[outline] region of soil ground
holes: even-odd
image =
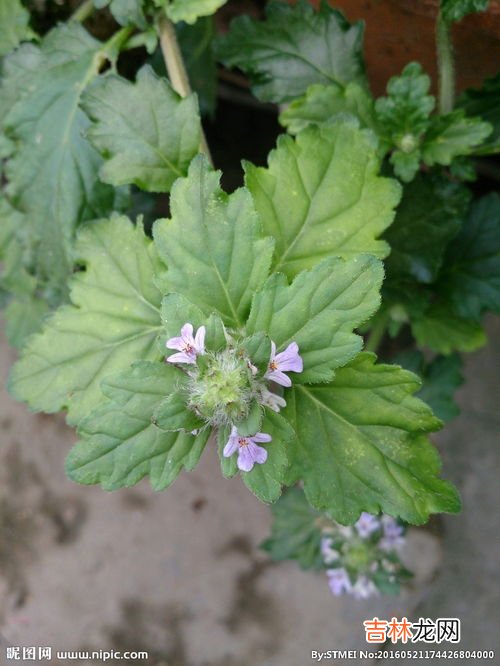
[[[466,357],[466,384],[458,397],[464,411],[439,437],[445,475],[459,485],[465,507],[460,517],[443,516],[425,528],[412,529],[405,558],[418,574],[410,587],[399,598],[381,598],[363,602],[331,596],[324,576],[301,572],[293,563],[273,564],[257,547],[268,534],[270,518],[268,509],[252,496],[239,480],[222,480],[215,450],[207,450],[196,472],[182,475],[167,492],[153,493],[146,481],[133,488],[109,494],[96,487],[79,487],[64,477],[64,457],[75,437],[62,418],[30,414],[3,391],[0,400],[0,663],[24,663],[5,660],[5,646],[52,646],[55,665],[54,650],[148,650],[149,660],[129,662],[161,666],[302,666],[312,663],[311,651],[367,649],[362,621],[369,618],[460,617],[463,639],[459,649],[500,649],[496,620],[500,615],[498,580],[498,543],[500,528],[497,440],[499,383],[498,362],[499,322],[490,322],[491,345]],[[2,338],[0,350],[1,375],[4,380],[14,356]],[[371,661],[339,659],[334,664],[367,664]],[[470,663],[474,660],[447,660],[448,664]],[[404,660],[387,659],[387,663],[404,664]]]

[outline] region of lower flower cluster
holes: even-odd
[[[350,595],[358,599],[365,599],[380,593],[389,594],[398,594],[401,581],[412,575],[401,563],[399,552],[405,541],[405,528],[390,516],[384,515],[377,517],[367,513],[362,513],[358,521],[352,526],[346,527],[335,523],[322,529],[321,552],[331,591],[335,596]]]
[[[241,471],[250,472],[256,464],[266,463],[269,452],[259,444],[272,442],[272,435],[262,432],[247,433],[249,416],[254,405],[259,409],[266,407],[278,413],[286,404],[286,400],[272,389],[277,385],[287,388],[293,384],[287,372],[302,373],[303,363],[297,343],[292,342],[282,351],[278,353],[275,343],[271,341],[269,359],[265,371],[261,372],[250,357],[237,345],[229,341],[227,348],[216,353],[205,349],[206,327],[200,326],[195,334],[193,325],[188,322],[181,327],[181,335],[167,340],[166,347],[177,352],[165,358],[168,363],[191,366],[187,371],[189,378],[187,393],[186,408],[194,412],[208,425],[216,427],[231,426],[230,435],[222,453],[226,458],[238,453],[237,466]],[[246,422],[245,433],[240,433],[238,425]]]

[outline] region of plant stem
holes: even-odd
[[[171,21],[164,16],[162,16],[159,21],[160,43],[163,56],[172,87],[181,97],[185,97],[192,93],[187,73],[177,39],[174,26]],[[200,149],[207,157],[213,167],[213,164],[210,152],[203,129],[201,127]]]
[[[132,34],[135,28],[132,26],[125,26],[116,32],[103,46],[102,50],[110,60],[114,63],[118,57],[118,56],[124,45]]]
[[[376,321],[369,335],[365,345],[365,350],[371,352],[377,352],[378,349],[386,333],[390,318],[390,314],[388,310],[384,313],[382,313]]]
[[[70,20],[78,22],[83,22],[94,12],[94,7],[93,0],[85,0],[75,11],[71,16]]]
[[[453,51],[449,23],[445,20],[440,12],[437,19],[436,28],[436,37],[437,57],[439,80],[439,92],[438,97],[439,113],[444,114],[451,112],[454,106],[455,84],[455,77]]]

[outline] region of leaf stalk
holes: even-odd
[[[453,50],[450,32],[450,25],[444,18],[441,12],[438,15],[436,26],[436,38],[438,73],[438,106],[440,114],[445,114],[449,113],[453,110],[455,91],[455,72]]]

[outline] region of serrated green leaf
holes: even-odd
[[[184,296],[206,314],[217,313],[227,326],[242,328],[248,314],[253,294],[261,287],[267,277],[274,244],[270,238],[261,238],[259,221],[250,195],[245,189],[241,189],[228,196],[219,187],[220,173],[212,171],[203,156],[199,156],[191,164],[187,178],[178,180],[172,189],[171,200],[172,220],[158,220],[154,227],[154,240],[160,256],[168,266],[167,280],[170,290]]]
[[[416,149],[409,152],[398,150],[393,151],[390,157],[390,162],[394,168],[394,174],[401,180],[406,183],[412,182],[420,167],[420,149]]]
[[[458,315],[478,321],[485,310],[500,311],[500,194],[492,193],[477,200],[471,205],[467,219],[460,233],[450,245],[445,258],[445,263],[438,285],[438,290],[442,297],[451,303]]]
[[[143,0],[94,0],[95,7],[100,9],[104,7],[109,6],[110,11],[118,23],[123,26],[130,25],[134,25],[142,29],[147,28],[147,21],[143,9]]]
[[[435,105],[435,98],[428,94],[431,82],[429,76],[424,73],[419,63],[411,62],[403,69],[401,75],[393,77],[389,80],[387,87],[387,97],[381,97],[375,101],[375,112],[382,131],[397,146],[402,149],[412,141],[418,144],[419,137],[427,128],[429,124],[429,117]],[[405,152],[410,152],[413,147]]]
[[[444,304],[435,303],[420,316],[413,318],[411,323],[413,335],[420,346],[427,347],[436,352],[447,355],[455,351],[468,352],[476,350],[486,344],[486,335],[481,326],[472,320],[462,318],[457,316],[450,307]]]
[[[422,387],[415,395],[429,405],[436,415],[445,422],[451,420],[460,413],[460,409],[454,400],[454,395],[459,386],[463,383],[464,379],[461,373],[462,361],[458,354],[454,354],[447,357],[439,356],[427,363],[422,352],[415,350],[398,354],[392,361],[401,365],[406,369],[419,375],[422,379],[423,383]]]
[[[449,22],[458,21],[462,20],[467,15],[471,13],[484,11],[488,8],[489,0],[440,0],[441,13],[444,19]]]
[[[147,191],[156,192],[168,192],[176,178],[185,175],[190,161],[198,153],[200,137],[200,126],[196,97],[192,95],[182,99],[172,89],[167,81],[156,76],[147,65],[139,71],[135,84],[116,76],[105,77],[98,84],[91,87],[83,98],[83,108],[95,122],[86,134],[94,147],[102,153],[106,160],[100,170],[100,176],[103,181],[115,185],[132,183]]]
[[[267,334],[263,332],[259,332],[243,340],[242,347],[245,352],[255,366],[263,373],[267,370],[271,355],[271,340]]]
[[[274,561],[292,559],[297,560],[302,569],[323,568],[323,562],[321,552],[321,532],[316,522],[322,515],[309,505],[302,490],[298,488],[290,488],[285,491],[282,496],[271,508],[273,519],[271,537],[261,544],[261,548],[267,552]]]
[[[344,117],[347,113],[358,119],[361,127],[370,128],[376,131],[377,125],[373,105],[373,99],[365,88],[356,83],[349,83],[343,88],[331,85],[313,84],[307,90],[305,95],[293,101],[281,114],[279,118],[281,124],[292,134],[296,134],[311,124],[321,126],[334,121],[339,116]]]
[[[455,157],[471,154],[478,145],[479,147],[491,133],[493,129],[491,125],[477,118],[469,118],[461,108],[448,114],[435,117],[426,135],[422,148],[422,158],[427,165],[432,166],[436,164],[449,165]]]
[[[4,312],[6,337],[9,343],[14,347],[20,349],[25,343],[28,337],[39,330],[48,311],[48,307],[46,303],[35,295],[28,294],[10,301]]]
[[[467,89],[458,101],[458,105],[465,110],[466,114],[471,117],[478,116],[483,120],[487,122],[493,127],[493,131],[485,141],[483,145],[473,150],[474,154],[488,154],[500,152],[500,73],[495,76],[484,81],[483,86],[479,89]]]
[[[431,283],[436,280],[443,260],[444,252],[449,242],[458,232],[465,218],[471,193],[464,187],[441,177],[422,174],[404,188],[401,203],[397,210],[395,221],[388,229],[385,238],[391,247],[391,253],[385,262],[389,281],[412,279],[422,283]]]
[[[200,429],[204,424],[196,415],[193,411],[186,408],[187,398],[183,391],[183,378],[178,377],[176,382],[172,382],[172,388],[173,392],[161,401],[154,409],[152,415],[152,421],[155,426],[164,431],[184,431],[192,434],[192,431]]]
[[[8,113],[2,118],[7,135],[16,141],[16,151],[7,163],[6,172],[9,182],[7,193],[14,206],[25,213],[26,240],[32,256],[31,262],[40,282],[46,283],[53,303],[66,299],[67,280],[72,270],[72,251],[74,232],[81,223],[108,213],[115,201],[115,190],[98,182],[97,173],[101,160],[98,154],[83,136],[89,124],[88,118],[78,107],[84,89],[97,74],[102,61],[101,44],[92,38],[79,24],[71,23],[56,28],[44,37],[38,54],[33,57],[34,47],[25,48],[23,58],[15,56],[14,76],[17,81],[24,74],[21,90],[13,91],[9,80],[5,84],[9,92]]]
[[[225,4],[228,0],[167,0],[166,7],[167,16],[175,23],[183,21],[189,24],[195,23],[199,17],[207,16],[216,12],[218,8]]]
[[[294,383],[324,382],[333,378],[335,369],[345,364],[359,352],[362,346],[362,338],[353,333],[354,329],[369,318],[380,305],[379,291],[383,277],[382,263],[370,255],[361,255],[349,260],[333,257],[326,259],[309,272],[302,272],[289,286],[283,275],[275,274],[270,277],[262,290],[255,295],[246,330],[251,333],[265,331],[280,350],[292,342],[297,342],[304,365],[304,371],[293,375]]]
[[[109,399],[82,421],[79,428],[80,440],[73,448],[67,458],[66,470],[70,479],[83,484],[101,484],[106,491],[137,484],[147,474],[154,490],[163,490],[173,482],[183,468],[190,471],[196,466],[209,436],[209,430],[204,430],[196,436],[182,432],[164,432],[152,423],[153,413],[165,396],[176,390],[180,370],[160,363],[140,362],[116,377],[105,379],[102,390]]]
[[[348,365],[338,371],[334,382],[328,385],[294,386],[287,394],[287,406],[283,413],[294,425],[297,435],[289,454],[292,466],[288,482],[303,479],[307,499],[316,508],[343,524],[353,523],[362,511],[377,514],[381,511],[416,524],[424,523],[432,512],[457,512],[461,505],[454,487],[437,477],[440,467],[439,456],[424,434],[440,427],[440,422],[426,405],[412,396],[420,384],[418,378],[397,366],[375,364],[375,355],[362,352]]]
[[[62,306],[46,322],[41,333],[30,338],[19,360],[13,367],[10,378],[10,391],[17,398],[26,402],[35,411],[55,412],[68,408],[68,422],[75,424],[99,404],[102,398],[100,387],[102,379],[125,369],[135,360],[161,358],[155,342],[161,330],[160,311],[161,294],[154,284],[154,276],[158,261],[151,241],[145,237],[141,228],[135,228],[127,218],[115,217],[83,229],[79,236],[76,247],[76,257],[85,265],[86,271],[75,274],[70,285],[71,305]]]
[[[18,49],[2,60],[0,87],[0,122],[3,128],[4,121],[9,111],[16,102],[28,91],[33,73],[40,65],[42,58],[42,54],[39,48],[32,44],[23,44]],[[12,147],[15,144],[11,142]]]
[[[280,136],[276,149],[269,154],[268,169],[245,164],[246,185],[252,194],[266,233],[273,236],[276,241],[273,270],[283,272],[291,279],[302,270],[310,268],[323,258],[333,255],[349,258],[362,253],[370,253],[382,258],[388,254],[389,246],[378,238],[393,220],[395,207],[400,199],[400,187],[397,181],[377,176],[380,164],[372,134],[349,123],[338,123],[324,128],[309,127],[298,134],[295,140],[288,136]]]
[[[0,57],[4,56],[15,49],[19,45],[21,41],[33,39],[35,35],[29,26],[29,22],[30,16],[28,11],[24,8],[19,0],[0,0]]]
[[[278,1],[270,2],[266,7],[266,21],[257,21],[247,16],[239,17],[232,22],[229,32],[218,41],[216,49],[219,57],[226,66],[239,68],[249,75],[254,93],[260,100],[280,103],[289,101],[303,94],[311,84],[318,83],[343,87],[352,81],[365,85],[365,74],[362,51],[364,25],[360,22],[351,25],[339,11],[333,9],[322,0],[318,12],[305,0],[300,1],[294,6]]]

